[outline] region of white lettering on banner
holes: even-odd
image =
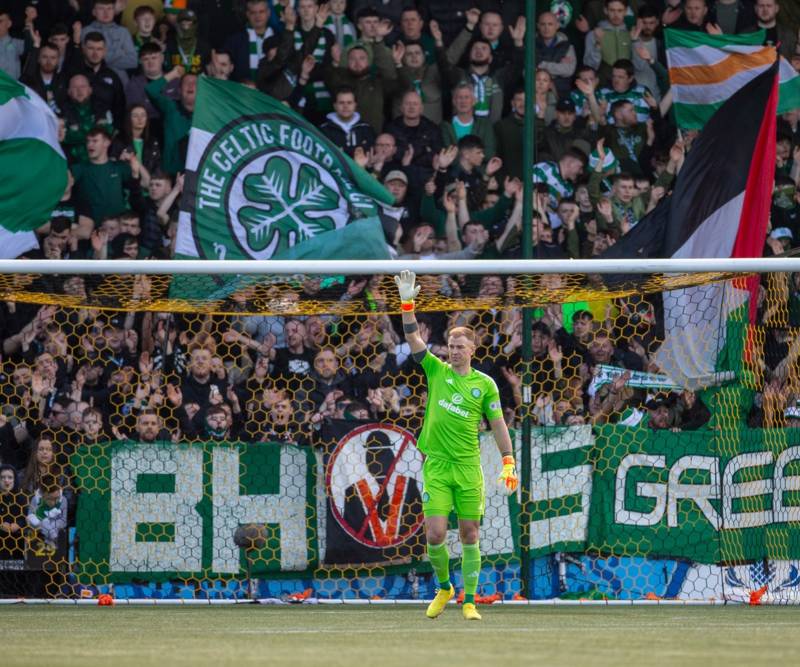
[[[733,507],[734,499],[748,498],[773,494],[773,480],[765,479],[743,482],[734,482],[734,477],[737,472],[744,469],[770,465],[773,461],[772,453],[768,452],[745,453],[735,457],[728,463],[723,474],[723,488],[727,489],[723,498],[722,509],[725,528],[733,529],[740,528],[749,528],[766,525],[773,522],[773,514],[771,510],[764,510],[756,512],[734,512]]]
[[[636,493],[637,497],[652,499],[656,501],[654,508],[649,512],[642,512],[625,509],[625,492],[627,481],[627,476],[630,469],[639,467],[664,468],[666,464],[665,456],[641,454],[630,454],[622,459],[616,473],[615,492],[615,522],[624,524],[640,526],[648,526],[657,525],[661,520],[665,512],[667,497],[666,487],[664,484],[640,482],[636,483]]]
[[[307,474],[307,463],[304,451],[294,447],[281,447],[280,470],[280,492],[273,495],[239,495],[240,468],[238,447],[218,447],[213,450],[212,496],[214,533],[212,567],[215,572],[226,573],[237,573],[240,569],[240,550],[233,542],[233,533],[239,525],[251,523],[262,524],[279,524],[281,570],[304,570],[308,564],[306,536],[306,509],[305,482]]]
[[[362,209],[360,208],[371,209],[374,205],[374,201],[367,195],[359,193],[353,193],[350,198],[351,203],[355,208]],[[331,164],[328,164],[327,167],[330,168]]]
[[[203,498],[203,481],[202,450],[198,448],[171,447],[141,445],[115,449],[111,461],[110,493],[111,503],[110,570],[120,572],[197,571],[201,569],[202,540],[202,519],[195,507]],[[143,523],[170,523],[174,525],[174,540],[169,542],[136,542],[137,525]],[[175,475],[175,493],[140,493],[136,491],[138,478],[143,474]]]
[[[719,480],[717,460],[712,456],[689,455],[680,458],[670,469],[668,485],[670,490],[667,507],[668,527],[677,527],[678,523],[677,512],[677,502],[681,499],[688,499],[694,501],[704,515],[715,529],[719,530],[721,525],[719,515],[711,504],[710,499],[719,499]],[[710,484],[685,484],[680,482],[681,475],[687,470],[708,470],[711,478]]]
[[[567,542],[583,542],[586,538],[592,488],[592,466],[588,464],[543,472],[543,456],[590,446],[595,442],[590,425],[581,425],[568,428],[557,434],[535,435],[532,440],[531,453],[532,460],[531,473],[531,498],[533,502],[546,501],[581,494],[581,507],[575,507],[573,513],[531,521],[531,549],[545,548],[554,543]]]
[[[285,124],[281,123],[279,126],[279,143],[283,146],[290,146],[290,136],[293,128]]]
[[[680,458],[669,468],[668,483],[636,482],[636,497],[657,501],[651,512],[639,512],[628,509],[625,492],[629,471],[634,468],[666,469],[666,458],[660,455],[630,454],[623,458],[616,472],[614,508],[616,523],[639,526],[653,526],[659,524],[666,513],[668,528],[678,527],[678,501],[687,499],[693,501],[715,530],[740,529],[752,528],[778,523],[800,521],[800,507],[785,504],[784,494],[789,491],[800,491],[800,476],[794,475],[785,476],[784,471],[791,462],[800,461],[800,446],[793,446],[781,453],[775,461],[773,477],[743,481],[733,481],[745,470],[770,466],[773,462],[773,454],[768,451],[745,453],[731,458],[721,471],[719,457],[688,455]],[[688,470],[706,470],[710,475],[710,483],[690,484],[680,482],[681,476]],[[772,496],[772,508],[747,511],[746,503],[741,509],[734,510],[734,502],[749,498],[761,498],[758,507],[764,507],[763,498]],[[714,507],[712,501],[721,500],[721,517]]]
[[[211,157],[212,161],[220,171],[227,173],[231,170],[233,166],[231,162],[223,160],[222,155],[218,151],[214,151]]]
[[[214,175],[207,167],[204,171],[203,176],[199,184],[199,191],[200,195],[199,202],[199,207],[204,208],[210,207],[219,208],[222,195],[222,187],[226,179]]]
[[[792,446],[781,453],[775,463],[773,500],[774,522],[795,522],[800,521],[800,506],[783,506],[783,493],[790,491],[800,491],[800,476],[784,476],[784,471],[788,464],[795,461],[800,461],[800,446]]]

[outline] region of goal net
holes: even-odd
[[[479,338],[472,365],[495,379],[515,445],[522,487],[509,498],[496,484],[502,465],[490,431],[481,434],[481,458],[486,484],[479,600],[660,600],[794,603],[800,589],[800,264],[789,260],[746,265],[707,262],[689,273],[681,263],[436,262],[260,264],[269,274],[221,262],[191,264],[150,262],[4,263],[0,274],[2,361],[0,377],[0,597],[79,599],[110,592],[119,599],[236,600],[418,600],[431,598],[436,584],[424,551],[422,455],[415,444],[429,403],[425,379],[403,339],[393,275],[402,267],[416,269],[422,289],[416,305],[421,334],[433,354],[447,358],[447,330],[456,325],[472,326]],[[454,580],[461,591],[457,517],[451,514],[447,540]]]

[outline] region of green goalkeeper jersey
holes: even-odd
[[[424,454],[454,463],[465,464],[480,464],[479,439],[479,425],[484,414],[489,420],[503,417],[497,385],[491,377],[473,368],[467,375],[458,375],[449,363],[445,363],[428,351],[420,363],[427,376],[428,396],[423,426],[418,442],[418,447]]]

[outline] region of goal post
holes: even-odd
[[[800,589],[800,347],[800,258],[649,260],[150,261],[0,261],[0,297],[4,304],[0,420],[0,596],[75,600],[112,591],[119,598],[190,600],[273,598],[421,600],[431,597],[435,582],[426,558],[421,509],[425,491],[416,441],[428,403],[424,376],[403,341],[393,275],[406,268],[416,273],[422,288],[417,307],[421,330],[432,353],[446,358],[447,330],[456,325],[472,326],[478,337],[473,366],[496,380],[518,455],[530,471],[517,495],[506,497],[494,483],[502,467],[489,431],[480,437],[487,509],[481,527],[481,600],[520,601],[524,583],[530,600],[561,600],[794,602]],[[452,571],[460,588],[460,549],[454,515],[448,533]],[[532,348],[523,350],[521,308],[533,309]],[[522,420],[532,423],[530,440],[521,442]]]

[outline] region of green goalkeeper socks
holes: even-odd
[[[462,575],[464,583],[464,603],[473,603],[477,589],[481,565],[481,557],[478,543],[473,544],[462,544]]]
[[[438,544],[432,544],[428,543],[427,548],[428,557],[433,567],[439,586],[443,590],[449,590],[451,586],[449,575],[449,555],[445,542]]]

